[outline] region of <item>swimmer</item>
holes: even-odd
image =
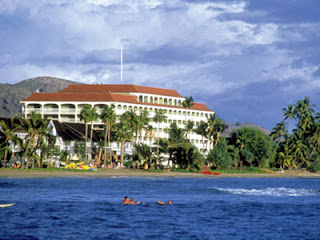
[[[132,199],[127,203],[130,204],[136,204],[134,202],[134,198],[130,198]]]
[[[128,197],[126,196],[125,195],[124,202],[123,200],[122,204],[129,204],[130,201]]]
[[[165,205],[165,203],[161,201],[158,201],[156,202],[160,205]]]
[[[171,199],[170,201],[169,199],[168,204],[171,205],[172,203]]]

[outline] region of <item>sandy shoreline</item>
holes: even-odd
[[[43,170],[32,170],[10,169],[0,169],[0,178],[40,178],[63,177],[93,177],[97,178],[120,177],[165,177],[188,178],[219,178],[223,177],[234,178],[320,178],[320,173],[300,172],[302,173],[288,171],[282,174],[266,173],[235,173],[237,174],[224,173],[218,176],[201,174],[202,173],[191,173],[169,172],[155,173],[157,172],[150,172],[142,170],[122,169],[105,170],[76,172],[70,171],[63,171],[55,170],[51,171]]]

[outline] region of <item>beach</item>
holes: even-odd
[[[170,177],[177,178],[320,178],[320,173],[314,173],[303,171],[300,172],[296,171],[286,171],[282,173],[223,173],[220,175],[208,175],[200,173],[195,173],[173,172],[169,171],[159,172],[154,172],[142,170],[132,169],[99,169],[96,171],[72,171],[57,169],[58,170],[52,169],[53,170],[43,169],[0,169],[0,178],[36,178],[69,177],[91,177],[95,178],[122,177],[153,177],[166,178]]]

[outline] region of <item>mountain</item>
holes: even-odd
[[[232,131],[242,127],[251,127],[256,128],[263,131],[265,134],[269,135],[270,133],[270,131],[256,124],[248,123],[232,122],[230,123],[226,123],[228,126],[229,127],[222,132],[222,136],[229,136]]]
[[[70,84],[81,84],[81,83],[73,81],[51,77],[43,76],[44,77],[39,77],[27,79],[15,84],[0,84],[0,117],[9,117],[19,115],[21,112],[21,106],[19,102],[20,100],[25,98],[29,96],[34,92],[38,91],[39,92],[55,92],[60,91],[65,88]]]

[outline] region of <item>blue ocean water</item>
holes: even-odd
[[[215,178],[198,179],[192,178],[140,178],[129,177],[125,178],[80,178],[0,179],[0,204],[16,202],[14,206],[0,209],[0,239],[157,239],[320,239],[320,179],[283,179]],[[121,203],[125,195],[134,197],[136,201],[141,201],[141,205],[122,205]],[[159,200],[164,201],[172,200],[173,205],[159,205],[155,203]]]

